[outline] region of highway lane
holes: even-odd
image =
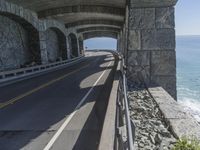
[[[106,94],[108,91],[108,84],[107,80],[114,67],[115,60],[112,54],[108,52],[87,52],[86,57],[84,61],[73,66],[30,79],[25,80],[11,85],[0,88],[0,150],[16,150],[21,149],[36,150],[45,149],[66,150],[70,149],[93,150],[97,147],[99,136],[101,129],[101,124],[103,120],[103,114],[106,104]]]

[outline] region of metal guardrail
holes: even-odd
[[[120,82],[118,90],[117,110],[117,126],[118,132],[116,138],[115,145],[115,149],[118,150],[134,150],[134,142],[135,130],[135,126],[133,122],[131,122],[130,118],[129,105],[127,97],[127,85],[126,72],[126,68],[125,66],[123,56],[122,58],[122,64],[120,72]]]
[[[4,86],[4,84],[10,81],[16,80],[20,78],[23,78],[37,74],[43,73],[49,71],[57,69],[55,68],[60,68],[73,63],[77,61],[82,60],[80,59],[84,57],[82,56],[80,57],[63,61],[41,65],[39,65],[31,67],[17,69],[9,71],[6,71],[0,72],[0,86]]]

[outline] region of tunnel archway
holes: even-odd
[[[91,38],[84,40],[84,47],[87,47],[88,50],[92,50],[96,49],[101,50],[116,50],[117,46],[117,40],[115,38],[105,37],[93,37],[95,38]]]
[[[67,59],[67,50],[66,37],[64,33],[58,29],[54,27],[50,27],[52,28],[49,28],[45,31],[46,35],[47,52],[47,53],[48,62],[53,62],[65,60]]]
[[[17,15],[6,12],[0,12],[0,23],[1,21],[0,28],[0,52],[1,50],[0,57],[0,71],[12,70],[13,69],[28,67],[36,65],[41,64],[40,44],[39,39],[39,31],[29,22]]]
[[[78,43],[76,35],[72,33],[70,33],[68,37],[69,42],[69,46],[71,54],[71,56],[72,58],[77,57],[79,56]]]

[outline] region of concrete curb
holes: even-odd
[[[110,150],[114,149],[115,145],[116,131],[116,120],[117,112],[116,114],[117,108],[118,90],[119,85],[120,83],[119,81],[120,77],[119,73],[120,69],[120,60],[118,63],[116,72],[114,76],[114,80],[112,86],[111,93],[110,91],[110,96],[108,102],[106,113],[102,130],[100,141],[99,145],[98,150]]]
[[[189,114],[183,110],[182,106],[177,102],[161,87],[149,87],[148,90],[151,95],[154,99],[158,105],[162,113],[167,124],[172,132],[176,138],[181,138],[183,137],[192,138],[194,137],[200,140],[200,126],[196,120]]]
[[[97,149],[102,150],[106,150],[106,149],[110,150],[114,149],[115,138],[116,132],[116,106],[118,94],[119,78],[118,72],[117,74],[116,72],[114,79],[110,96],[109,101],[107,108],[106,114],[103,127],[101,136],[100,141],[99,148]]]

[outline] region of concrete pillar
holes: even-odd
[[[121,30],[119,34],[119,52],[122,53],[123,51],[123,31]]]
[[[77,39],[77,43],[78,53],[78,57],[81,56],[81,52],[79,42],[78,36],[76,39]]]
[[[120,52],[120,35],[118,33],[117,40],[117,51]]]
[[[176,4],[176,0],[166,0],[165,3],[160,0],[156,0],[153,2],[149,3],[148,0],[144,0],[141,2],[138,0],[130,0],[130,4],[128,16],[128,43],[127,47],[128,49],[127,53],[128,73],[128,77],[130,81],[138,83],[143,82],[150,86],[161,86],[167,91],[176,99],[176,67],[175,44],[175,35],[174,10],[174,5]]]
[[[71,59],[71,57],[70,44],[68,38],[69,37],[66,37],[66,41],[67,49],[67,58],[70,59]]]
[[[47,50],[46,39],[46,33],[44,31],[40,31],[39,34],[40,47],[41,59],[41,63],[43,64],[47,64],[48,62]]]
[[[84,54],[84,49],[83,36],[81,33],[78,37],[78,42],[80,55],[83,56]]]

